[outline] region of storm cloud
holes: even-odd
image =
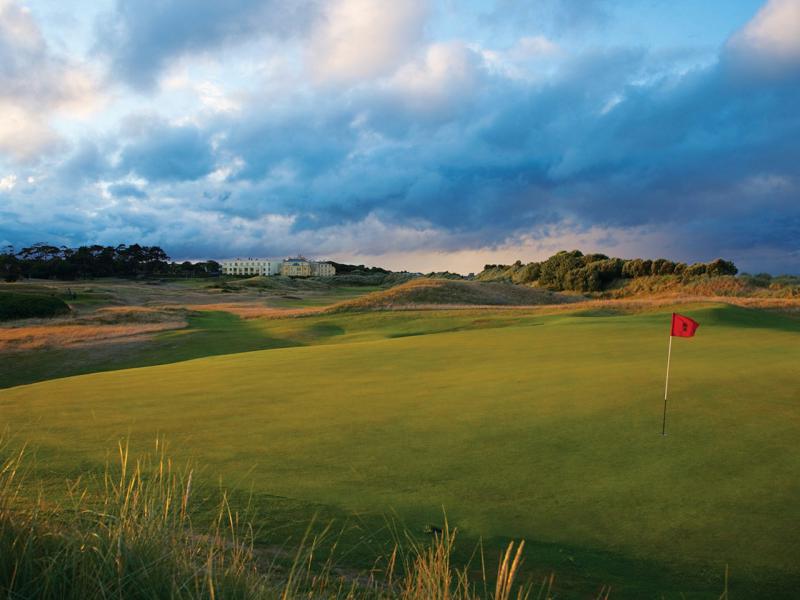
[[[750,270],[800,271],[800,15],[792,0],[770,0],[716,42],[716,51],[699,59],[683,45],[670,50],[623,44],[569,46],[575,29],[608,26],[622,9],[619,3],[597,2],[577,20],[573,3],[552,1],[536,8],[549,11],[547,26],[537,30],[535,15],[519,3],[500,2],[489,12],[476,13],[475,24],[515,20],[514,39],[496,46],[464,38],[434,37],[445,28],[436,5],[409,0],[391,18],[370,10],[365,0],[339,0],[324,3],[236,2],[224,14],[212,3],[169,2],[139,10],[121,0],[106,9],[97,26],[98,69],[108,68],[108,91],[135,88],[135,99],[105,110],[103,126],[88,134],[60,133],[68,145],[57,155],[42,156],[40,167],[14,167],[15,150],[6,150],[5,172],[16,184],[0,191],[4,208],[0,241],[17,244],[41,240],[160,243],[178,257],[285,254],[298,251],[329,256],[406,257],[421,269],[430,256],[519,254],[522,259],[536,258],[562,244],[593,243],[592,250],[704,261],[724,254]],[[164,84],[165,72],[181,67],[181,86]],[[217,89],[213,105],[195,94]],[[30,219],[30,206],[42,209],[40,219]],[[277,52],[266,57],[250,53],[267,48]]]

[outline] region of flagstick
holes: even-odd
[[[662,424],[662,436],[666,436],[665,429],[666,421],[667,399],[668,388],[669,378],[669,372],[671,355],[672,335],[670,335],[669,341],[669,345],[667,366],[667,370],[665,386],[664,405],[663,417]]]

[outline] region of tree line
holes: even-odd
[[[33,278],[70,280],[103,277],[143,277],[154,276],[205,277],[219,274],[220,266],[216,261],[190,262],[173,262],[164,250],[158,246],[132,245],[121,244],[116,246],[88,245],[75,248],[39,243],[16,251],[11,245],[0,250],[0,277],[8,283],[23,278]]]
[[[638,258],[632,259],[613,258],[602,254],[584,254],[578,250],[560,252],[541,262],[532,262],[525,264],[518,260],[513,265],[487,264],[476,279],[483,280],[509,280],[515,283],[535,283],[555,291],[565,291],[592,292],[606,290],[613,282],[623,279],[659,275],[675,275],[687,280],[703,276],[713,276],[734,275],[739,271],[732,261],[717,259],[708,263],[695,263],[690,265],[661,258],[655,260]]]

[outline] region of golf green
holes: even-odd
[[[682,571],[729,570],[741,580],[780,577],[796,584],[800,573],[800,323],[787,317],[723,305],[707,305],[685,311],[702,324],[696,337],[673,341],[667,437],[660,436],[669,321],[668,311],[633,314],[569,313],[515,317],[498,310],[502,326],[486,326],[481,317],[407,311],[377,315],[333,315],[262,322],[263,331],[277,337],[305,329],[309,345],[222,355],[164,365],[90,374],[0,390],[0,415],[14,436],[40,449],[54,478],[77,473],[82,465],[100,463],[121,437],[143,446],[160,435],[168,439],[173,457],[193,459],[226,486],[331,506],[346,512],[395,513],[411,526],[441,521],[442,508],[464,535],[492,540],[513,538],[609,553]],[[371,340],[362,321],[382,322],[383,333]],[[425,320],[435,324],[425,336]]]

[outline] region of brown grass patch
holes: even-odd
[[[186,308],[194,311],[221,311],[230,313],[245,319],[289,317],[310,315],[320,313],[324,311],[325,307],[312,307],[285,309],[270,307],[255,303],[244,303],[237,303],[197,304],[188,305]]]
[[[30,350],[46,348],[56,348],[99,343],[112,340],[118,341],[122,339],[185,327],[187,322],[180,320],[151,323],[104,325],[76,324],[44,325],[33,325],[0,329],[0,351],[13,351]]]

